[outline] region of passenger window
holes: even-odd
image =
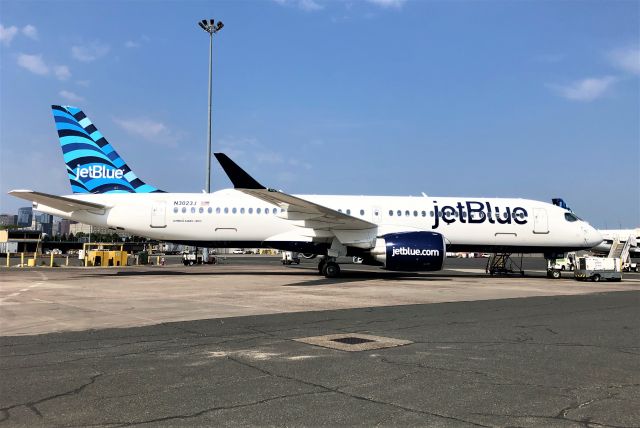
[[[389,216],[393,216],[393,211],[391,210],[389,210]]]
[[[401,210],[397,210],[397,215],[400,216],[402,215],[402,211]]]
[[[339,207],[338,212],[342,213],[342,208],[341,210]]]
[[[421,213],[422,217],[426,217],[426,211],[421,211]]]
[[[229,208],[227,207],[224,208],[224,213],[227,214],[229,213]]]
[[[351,210],[349,209],[347,209],[346,212],[347,215],[350,215],[351,214]]]
[[[192,207],[191,209],[191,213],[195,213],[196,211],[195,207]]]
[[[277,215],[278,211],[277,212],[277,208],[273,208],[272,210],[272,214]]]
[[[204,208],[202,207],[199,208],[199,212],[201,215],[204,211]]]
[[[220,207],[216,207],[216,214],[220,214],[221,213],[221,209]]]
[[[241,208],[240,210],[240,214],[244,214],[245,212],[245,208]]]
[[[433,217],[435,216],[434,211],[430,211],[430,216]]]
[[[207,210],[207,211],[210,215],[213,211],[212,207],[209,207]]]
[[[186,207],[183,207],[182,209],[182,213],[186,213]]]
[[[232,213],[235,214],[236,214],[237,210],[235,207],[233,208],[232,209]]]
[[[365,211],[361,209],[360,211],[360,215],[363,216],[365,213]]]
[[[178,213],[179,210],[178,207],[174,207],[173,211],[174,213]]]
[[[269,214],[269,208],[265,208],[264,212],[266,213],[264,214]]]
[[[249,214],[252,214],[253,212],[253,208],[249,208],[248,211]]]

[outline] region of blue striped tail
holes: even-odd
[[[131,169],[118,154],[96,127],[82,111],[76,107],[52,105],[52,109],[62,151],[73,193],[150,193],[163,191],[143,182]]]

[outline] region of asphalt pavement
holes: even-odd
[[[593,294],[395,306],[307,312],[164,323],[141,327],[93,330],[0,338],[0,426],[48,427],[115,426],[609,426],[624,427],[640,426],[640,341],[639,292],[634,290]],[[294,339],[334,333],[362,333],[414,342],[403,346],[359,352],[348,352],[301,343]]]

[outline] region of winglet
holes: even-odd
[[[226,155],[223,153],[214,153],[214,155],[222,167],[234,186],[234,188],[247,189],[266,189],[266,187],[260,184]]]

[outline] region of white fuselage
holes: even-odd
[[[568,221],[565,216],[568,211],[554,205],[533,200],[497,198],[356,196],[297,195],[301,198],[376,224],[378,237],[393,232],[418,231],[433,231],[443,234],[448,245],[459,251],[488,251],[499,248],[520,249],[524,252],[565,251],[592,247],[603,241],[597,231],[584,221]],[[165,241],[203,243],[203,246],[231,246],[235,242],[251,242],[258,246],[271,246],[278,248],[278,242],[297,240],[297,236],[304,236],[313,242],[329,241],[333,236],[330,231],[313,230],[305,226],[304,221],[294,221],[286,218],[286,211],[233,189],[227,189],[208,194],[202,193],[94,194],[66,196],[74,199],[102,204],[111,208],[92,212],[84,210],[66,213],[41,204],[34,204],[34,209],[91,225],[110,227],[127,233]]]

